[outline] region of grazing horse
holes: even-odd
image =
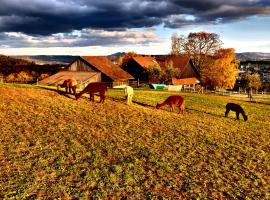
[[[159,109],[161,107],[168,105],[170,106],[170,111],[173,112],[174,110],[173,105],[175,104],[179,106],[179,113],[181,112],[183,115],[184,111],[184,98],[181,96],[176,95],[174,96],[169,96],[163,103],[159,104],[156,105],[156,108]]]
[[[80,98],[84,93],[89,93],[90,95],[90,101],[94,101],[94,93],[95,93],[99,92],[100,98],[100,103],[103,102],[104,102],[105,98],[105,94],[107,90],[107,86],[106,83],[98,82],[92,82],[94,83],[89,83],[81,92],[76,95],[75,94],[76,100]]]
[[[124,89],[124,94],[126,98],[127,102],[127,104],[131,104],[132,103],[133,93],[134,95],[133,88],[129,86],[126,86]]]
[[[77,81],[73,79],[68,79],[66,80],[61,84],[58,84],[57,86],[57,90],[61,89],[60,88],[61,86],[61,88],[65,87],[66,93],[72,93],[73,90],[73,94],[76,95]]]
[[[247,121],[248,118],[243,109],[240,105],[233,103],[228,103],[226,106],[225,118],[226,117],[227,117],[229,112],[230,112],[231,109],[232,111],[236,112],[236,117],[238,121],[239,119],[239,114],[241,113],[245,121]]]

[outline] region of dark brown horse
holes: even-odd
[[[65,88],[67,94],[68,93],[72,93],[73,90],[73,94],[76,95],[77,81],[73,79],[69,79],[65,80],[62,84],[58,84],[57,86],[57,90],[61,89],[59,88],[62,87],[60,88]]]
[[[90,95],[90,101],[94,101],[94,93],[99,93],[100,97],[100,102],[104,102],[105,98],[105,94],[107,90],[107,87],[106,83],[98,82],[92,82],[94,83],[89,83],[81,92],[76,95],[75,94],[76,100],[80,98],[84,93],[89,93]]]
[[[173,112],[174,110],[173,105],[175,104],[179,106],[179,113],[181,112],[183,115],[184,111],[184,98],[181,96],[176,95],[174,96],[169,96],[163,103],[159,104],[156,105],[156,108],[159,109],[161,107],[168,105],[170,106],[170,111]]]
[[[248,118],[243,109],[240,105],[233,103],[227,103],[226,107],[225,116],[226,117],[227,117],[229,112],[232,111],[236,112],[236,117],[238,121],[239,119],[239,114],[242,114],[243,117],[246,122]]]

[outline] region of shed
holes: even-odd
[[[191,77],[193,78],[186,78],[180,79],[172,78],[172,84],[175,86],[181,86],[180,89],[181,90],[182,88],[185,89],[196,91],[195,90],[196,85],[200,83],[200,81],[195,77]]]

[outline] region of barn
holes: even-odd
[[[149,81],[148,76],[146,72],[147,69],[153,66],[159,66],[159,64],[154,57],[146,56],[136,56],[138,57],[134,57],[128,61],[126,65],[123,68],[124,70],[130,74],[137,80],[141,82],[147,82]]]
[[[129,80],[133,79],[133,78],[130,74],[123,70],[118,66],[112,63],[107,57],[103,56],[82,56],[78,57],[72,62],[68,65],[67,69],[68,71],[72,71],[91,72],[100,72],[101,74],[99,82],[105,82],[111,87],[121,85],[128,85]]]
[[[61,84],[65,80],[71,78],[77,80],[79,86],[83,87],[91,82],[105,82],[110,87],[121,85],[128,85],[129,81],[134,78],[129,74],[116,65],[111,62],[107,57],[103,56],[79,56],[68,65],[65,71],[59,72],[39,82],[40,85],[52,85]]]

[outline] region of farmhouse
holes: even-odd
[[[200,77],[198,72],[194,66],[193,63],[189,57],[181,56],[166,56],[164,57],[156,57],[156,59],[159,64],[161,68],[161,69],[165,69],[166,67],[171,65],[172,66],[177,69],[179,69],[180,74],[178,74],[178,78],[180,79],[189,78],[197,77],[196,78]]]
[[[153,66],[160,66],[154,57],[146,56],[136,56],[138,57],[134,57],[128,61],[126,65],[123,68],[124,70],[130,74],[138,81],[148,82],[149,80],[148,76],[146,72],[147,69]]]
[[[174,76],[170,82],[173,86],[172,86],[167,89],[172,90],[181,90],[182,88],[195,90],[195,86],[200,83],[199,78],[199,74],[195,67],[194,67],[193,63],[189,57],[181,56],[168,56],[164,57],[158,57],[156,58],[158,62],[162,69],[164,69],[168,66],[172,66],[180,71],[176,78]]]
[[[48,85],[55,85],[61,83],[65,80],[69,78],[73,78],[78,82],[80,86],[84,87],[86,85],[91,82],[106,82],[108,86],[112,87],[113,86],[127,84],[128,86],[128,81],[133,78],[132,76],[123,70],[119,67],[113,64],[107,57],[103,56],[79,56],[68,65],[65,71],[60,72],[50,77],[39,82],[39,84]]]

